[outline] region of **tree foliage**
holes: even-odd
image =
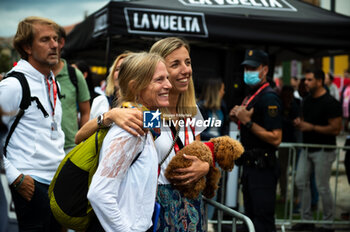
[[[2,49],[0,49],[0,73],[4,72],[8,72],[11,68],[12,67],[11,62],[11,57],[2,51]]]

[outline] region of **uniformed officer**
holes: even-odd
[[[231,110],[230,115],[231,119],[239,125],[241,136],[241,142],[245,148],[245,152],[242,157],[238,160],[237,164],[243,166],[243,171],[241,179],[244,203],[245,213],[253,222],[257,232],[271,232],[276,231],[274,218],[275,208],[276,190],[278,175],[278,164],[276,160],[275,152],[282,139],[282,120],[280,112],[281,103],[278,96],[271,87],[267,80],[268,66],[268,54],[260,50],[247,50],[245,55],[244,66],[244,82],[249,86],[250,92],[241,105],[237,105]]]

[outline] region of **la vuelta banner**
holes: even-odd
[[[236,8],[247,8],[258,9],[268,10],[291,11],[297,11],[297,9],[293,7],[290,3],[287,2],[287,0],[177,0],[184,5],[190,6],[209,7],[214,7],[231,8],[235,7]]]
[[[205,20],[204,13],[195,12],[170,11],[151,9],[132,8],[124,7],[124,13],[126,18],[127,28],[129,33],[134,34],[166,35],[190,36],[199,37],[208,37],[208,32]]]

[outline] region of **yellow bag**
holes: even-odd
[[[89,225],[90,219],[93,213],[93,210],[87,198],[88,189],[94,174],[98,166],[99,157],[99,153],[103,140],[109,129],[101,129],[85,141],[76,146],[72,151],[67,154],[60,164],[50,185],[48,193],[50,201],[50,205],[53,215],[60,224],[67,228],[79,231],[86,230]]]

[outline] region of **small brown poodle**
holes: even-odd
[[[193,199],[197,198],[199,194],[203,191],[203,195],[208,198],[215,196],[215,192],[218,187],[218,183],[221,176],[220,170],[215,166],[215,162],[218,163],[221,168],[226,171],[231,171],[234,166],[234,161],[241,156],[244,151],[244,149],[240,142],[231,138],[228,136],[222,136],[212,139],[206,143],[195,141],[185,147],[179,151],[177,153],[170,162],[165,172],[166,178],[173,184],[174,188],[178,189],[186,198]],[[174,171],[179,168],[185,168],[191,166],[192,161],[184,158],[183,154],[194,156],[197,156],[200,160],[208,162],[210,166],[209,172],[206,176],[201,178],[195,183],[187,185],[176,185],[176,181],[171,178],[179,174]]]

